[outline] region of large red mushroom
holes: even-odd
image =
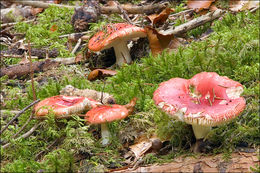
[[[238,82],[232,80],[227,77],[221,76],[214,72],[201,72],[190,79],[174,78],[168,81],[161,83],[159,87],[154,93],[153,99],[158,108],[165,112],[169,115],[179,120],[187,123],[192,125],[193,131],[195,136],[197,140],[205,138],[209,131],[210,131],[211,127],[223,124],[235,118],[245,109],[246,103],[245,99],[239,95],[243,92],[243,86]]]
[[[107,126],[107,123],[114,121],[123,119],[130,115],[133,112],[135,104],[137,99],[135,98],[133,98],[128,105],[120,105],[116,104],[110,105],[104,105],[98,106],[92,109],[86,113],[85,119],[87,123],[94,124],[101,124],[101,130],[102,142],[101,140],[102,145],[106,145],[109,143],[110,133]]]
[[[57,95],[59,96],[55,96],[48,98],[47,98],[41,101],[37,104],[36,104],[34,108],[35,114],[37,117],[41,117],[46,115],[51,112],[52,112],[58,117],[66,115],[70,115],[75,113],[79,113],[85,110],[88,110],[96,106],[102,104],[94,100],[84,97],[73,96],[69,96]]]
[[[133,38],[142,37],[146,37],[146,33],[145,29],[138,27],[137,26],[125,23],[116,23],[114,24],[108,24],[104,30],[97,33],[90,39],[88,44],[88,48],[93,51],[99,51],[113,47],[115,52],[116,58],[116,65],[121,66],[125,63],[130,64],[132,61],[127,45],[127,41],[131,40]]]

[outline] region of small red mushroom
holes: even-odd
[[[89,49],[93,51],[99,51],[113,47],[115,52],[116,58],[116,65],[121,66],[125,63],[131,63],[132,61],[127,45],[127,41],[132,39],[133,38],[142,37],[146,37],[146,33],[145,29],[138,27],[137,26],[125,23],[114,23],[116,24],[111,24],[107,25],[105,30],[104,31],[100,31],[93,36],[89,41],[88,46]]]
[[[56,116],[69,115],[74,113],[78,113],[83,111],[84,110],[88,110],[96,106],[102,104],[92,99],[89,99],[85,97],[69,96],[57,95],[59,96],[55,96],[48,98],[47,98],[41,101],[37,104],[36,104],[34,108],[36,116],[44,116],[51,112],[52,111]]]
[[[104,145],[106,145],[110,142],[109,141],[110,134],[106,123],[114,121],[123,119],[130,115],[133,112],[135,104],[137,99],[135,98],[133,98],[128,105],[119,105],[115,104],[111,105],[104,105],[98,106],[92,109],[86,113],[85,119],[88,123],[93,124],[101,124],[101,130],[102,142],[100,142]]]
[[[227,77],[220,76],[214,72],[203,72],[196,75],[189,80],[180,78],[174,78],[160,84],[159,88],[154,92],[153,100],[154,100],[157,107],[171,116],[179,120],[187,123],[192,125],[193,129],[196,139],[203,139],[207,135],[211,128],[211,127],[226,123],[236,117],[245,109],[246,103],[244,98],[239,96],[243,91],[243,86],[239,83],[230,79]]]

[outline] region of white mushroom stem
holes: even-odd
[[[211,128],[210,126],[193,125],[192,124],[193,131],[196,138],[198,141],[198,139],[202,139],[206,137],[209,132],[210,132]]]
[[[115,53],[116,57],[116,66],[117,64],[120,68],[124,63],[130,64],[132,61],[129,51],[129,50],[127,46],[127,42],[122,42],[113,46],[114,48]]]
[[[104,144],[104,146],[108,144],[109,143],[110,133],[108,127],[106,123],[102,123],[101,126],[101,133],[102,141],[101,142],[103,146]]]

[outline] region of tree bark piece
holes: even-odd
[[[15,77],[19,78],[24,76],[30,74],[30,64],[28,63],[26,64],[21,64],[12,66],[5,68],[0,69],[0,77],[6,75],[10,78],[15,78]],[[55,61],[48,59],[44,61],[41,61],[32,63],[32,68],[33,72],[38,72],[45,71],[54,67],[57,67],[59,64],[60,63]]]
[[[188,31],[193,29],[206,23],[214,20],[220,17],[224,12],[224,10],[222,10],[218,9],[217,11],[211,12],[207,14],[194,19],[190,21],[178,26],[174,28],[169,29],[164,31],[160,31],[160,34],[167,35],[172,35],[170,34],[176,35],[180,35],[187,32]]]
[[[259,158],[257,158],[257,153],[249,153],[239,152],[237,153],[232,153],[229,161],[227,161],[223,160],[223,156],[224,155],[220,154],[213,156],[197,156],[196,158],[192,157],[179,157],[174,159],[173,162],[160,165],[152,165],[140,167],[134,170],[131,170],[130,172],[157,172],[159,173],[166,172],[218,172],[252,172],[251,167],[256,168],[259,163]],[[129,172],[128,168],[124,170],[117,171],[120,172]]]
[[[155,4],[139,6],[134,6],[122,5],[122,8],[129,14],[149,14],[159,12],[163,9],[167,7],[169,4],[168,2],[164,2],[166,3]],[[13,0],[10,2],[15,2],[21,4],[31,6],[43,8],[45,9],[51,6],[51,5],[54,6],[64,8],[64,7],[72,9],[76,8],[75,6],[71,6],[58,4],[52,4],[46,3],[39,1],[29,1]],[[101,9],[101,13],[106,14],[117,13],[121,13],[121,12],[117,7],[111,6],[113,7],[108,7],[102,6]]]

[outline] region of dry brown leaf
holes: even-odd
[[[215,4],[212,4],[209,9],[211,11],[216,11],[218,9]]]
[[[175,37],[171,34],[172,35],[164,35],[159,32],[155,29],[148,26],[146,26],[145,29],[147,33],[149,42],[149,45],[153,56],[157,56],[156,55],[161,53],[164,49],[168,49],[170,50],[175,49],[180,46],[180,43],[177,38],[173,38]]]
[[[259,7],[259,1],[257,0],[230,0],[229,4],[230,8],[230,10],[236,12],[240,11],[247,10],[254,8]]]
[[[170,14],[170,13],[176,11],[172,8],[165,8],[164,10],[159,13],[161,14],[153,14],[146,17],[148,19],[152,22],[152,25],[158,24],[160,25],[164,23],[167,19]]]
[[[115,1],[111,0],[109,0],[106,4],[106,5],[111,7],[114,6],[115,6],[116,8],[117,4]]]
[[[204,9],[209,9],[210,5],[211,7],[212,2],[216,1],[214,0],[200,0],[202,1],[194,0],[188,0],[187,4],[188,8],[193,9],[197,12],[198,12]]]
[[[31,10],[31,14],[35,16],[36,14],[40,13],[45,9],[41,8],[32,8]]]
[[[50,29],[51,32],[55,32],[58,28],[59,27],[55,24],[53,24]]]
[[[20,64],[26,64],[30,62],[27,57],[28,56],[24,56],[19,63]]]
[[[117,74],[117,72],[113,70],[101,69],[96,69],[91,72],[90,73],[88,76],[88,80],[96,80],[98,78],[108,76],[113,76]]]
[[[83,61],[84,59],[84,57],[82,53],[78,53],[75,58],[75,62],[78,63]]]

